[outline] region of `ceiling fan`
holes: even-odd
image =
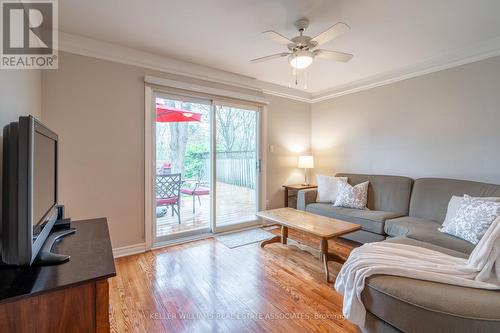
[[[295,26],[299,32],[299,36],[290,39],[272,30],[266,31],[261,34],[274,41],[287,46],[289,51],[258,58],[250,60],[253,64],[278,58],[287,57],[291,66],[296,69],[304,69],[311,65],[315,57],[343,62],[347,62],[352,59],[353,55],[346,53],[321,49],[313,49],[329,41],[350,29],[346,23],[339,22],[317,36],[312,38],[303,34],[309,25],[309,19],[302,18],[296,21]]]

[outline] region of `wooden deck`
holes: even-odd
[[[243,187],[217,182],[217,200],[216,204],[217,222],[219,226],[235,223],[244,220],[255,218],[256,208],[255,190]],[[178,219],[176,215],[172,216],[170,208],[167,215],[157,219],[157,235],[161,236],[206,228],[210,226],[210,196],[200,196],[201,204],[196,197],[196,208],[193,215],[193,199],[189,196],[182,196],[181,201],[181,224],[178,223]]]

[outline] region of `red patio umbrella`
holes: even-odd
[[[200,122],[201,120],[202,114],[199,113],[172,107],[160,104],[156,104],[156,122]]]

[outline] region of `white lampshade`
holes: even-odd
[[[313,61],[313,53],[310,51],[298,51],[293,53],[293,54],[289,56],[289,62],[291,66],[297,69],[304,69],[311,65]]]
[[[298,163],[298,168],[300,168],[309,169],[314,168],[314,161],[313,156],[305,155],[303,156],[299,156]]]

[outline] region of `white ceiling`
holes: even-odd
[[[461,53],[464,49],[470,50],[489,41],[500,41],[500,1],[496,0],[346,0],[342,1],[330,0],[152,0],[145,1],[131,0],[65,0],[59,2],[60,30],[65,32],[177,59],[256,78],[260,80],[286,86],[292,82],[290,68],[285,58],[273,60],[267,63],[251,64],[250,59],[284,51],[285,47],[267,40],[259,33],[271,29],[291,38],[297,34],[293,24],[296,19],[306,16],[311,22],[307,35],[315,36],[340,20],[350,25],[352,30],[326,44],[322,48],[354,53],[354,58],[348,63],[338,63],[317,58],[308,70],[308,92],[317,94],[388,73],[416,67],[433,59]]]

